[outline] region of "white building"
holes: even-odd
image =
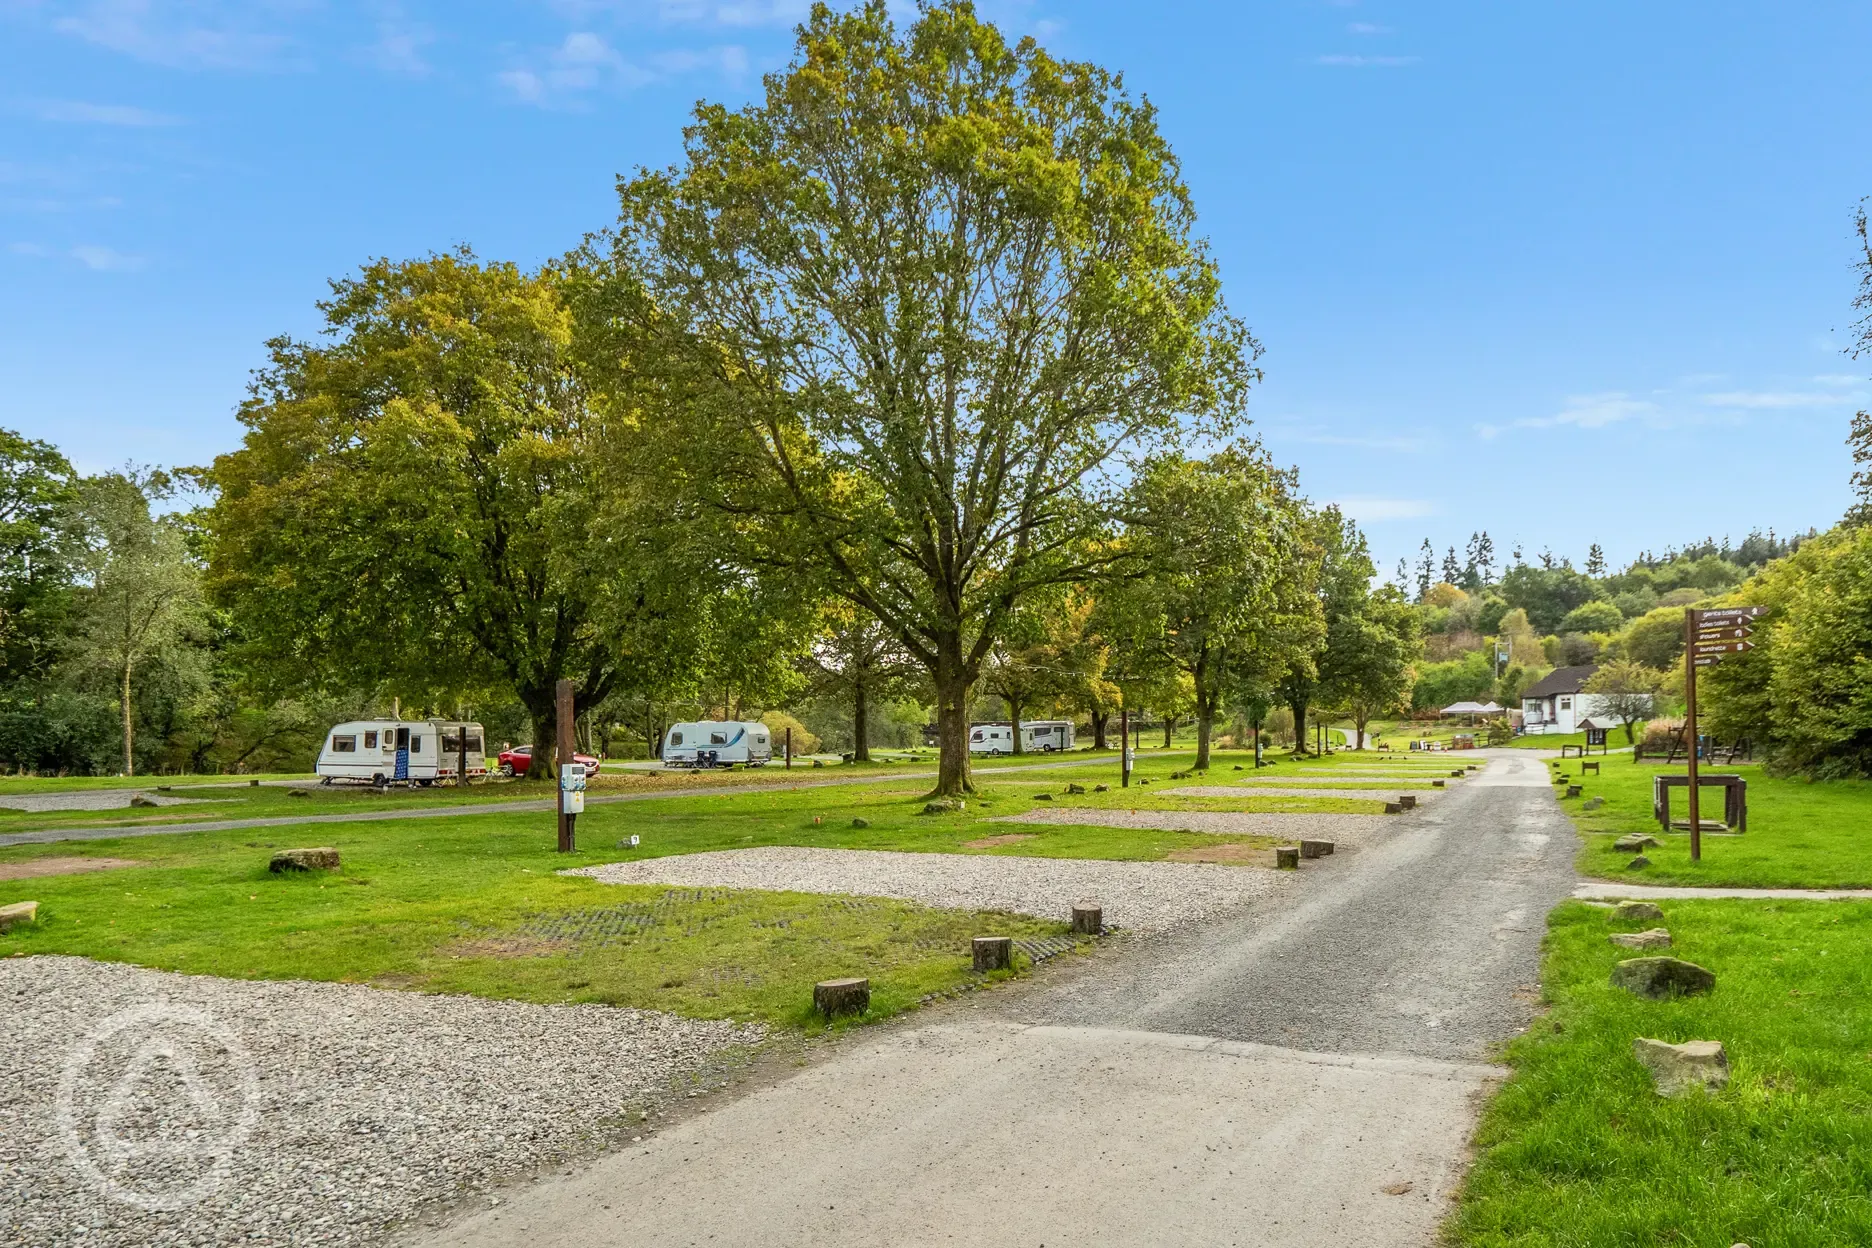
[[[1590,717],[1608,720],[1617,718],[1608,711],[1605,697],[1582,692],[1583,687],[1598,669],[1596,665],[1559,667],[1522,692],[1523,727],[1526,733],[1533,735],[1570,734],[1581,730],[1582,721]]]

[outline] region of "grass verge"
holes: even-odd
[[[1609,945],[1609,912],[1569,902],[1550,915],[1543,981],[1549,1012],[1507,1048],[1516,1074],[1491,1101],[1477,1137],[1478,1157],[1445,1238],[1472,1248],[1637,1248],[1744,1243],[1789,1248],[1872,1244],[1872,907],[1861,903],[1709,901],[1664,903],[1676,955],[1714,970],[1718,987],[1708,996],[1649,1003],[1608,985],[1610,971],[1629,951]],[[1660,1099],[1631,1051],[1639,1036],[1669,1040],[1720,1039],[1731,1063],[1732,1082],[1721,1092]]]

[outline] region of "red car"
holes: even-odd
[[[509,777],[526,774],[530,771],[532,760],[532,745],[521,745],[501,752],[498,758],[500,774]],[[600,760],[585,753],[574,753],[574,760],[585,766],[587,777],[599,774],[601,767]]]

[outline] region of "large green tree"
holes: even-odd
[[[1196,769],[1209,767],[1212,729],[1221,706],[1230,654],[1247,655],[1275,644],[1273,627],[1287,606],[1280,601],[1284,572],[1294,566],[1299,552],[1299,509],[1289,495],[1289,478],[1271,467],[1258,449],[1238,445],[1200,460],[1168,456],[1151,461],[1139,475],[1133,489],[1130,535],[1141,549],[1144,574],[1120,591],[1140,597],[1139,612],[1156,618],[1166,658],[1189,677],[1197,726]]]
[[[965,2],[930,4],[901,30],[881,0],[844,14],[817,5],[799,31],[797,55],[747,108],[699,107],[679,165],[628,180],[610,259],[615,315],[654,335],[687,413],[669,473],[730,516],[740,558],[813,578],[884,624],[933,682],[941,747],[939,793],[968,791],[968,712],[972,690],[1012,614],[1029,595],[1099,575],[1114,553],[1098,539],[1109,518],[1114,466],[1189,434],[1235,423],[1257,346],[1223,306],[1215,263],[1194,232],[1195,210],[1155,111],[1097,65],[1055,60],[1030,39],[1011,46]]]
[[[205,479],[219,494],[206,514],[212,593],[232,610],[249,659],[275,687],[386,688],[411,701],[451,701],[464,692],[506,688],[527,707],[540,759],[554,739],[556,681],[571,678],[581,711],[634,684],[653,684],[690,660],[698,645],[695,602],[714,602],[726,579],[706,556],[688,560],[681,519],[650,500],[628,457],[644,418],[613,340],[599,320],[581,317],[576,287],[554,268],[529,273],[507,264],[481,264],[465,253],[367,265],[356,277],[334,283],[321,343],[277,339],[240,415],[247,431],[241,449],[219,457]]]
[[[1366,540],[1353,521],[1343,515],[1337,507],[1329,505],[1311,513],[1304,528],[1306,556],[1315,571],[1310,587],[1324,626],[1313,652],[1296,657],[1278,683],[1278,693],[1293,714],[1297,753],[1307,752],[1307,713],[1315,703],[1345,705],[1354,690],[1365,637],[1362,622],[1371,605],[1371,583],[1376,573]]]

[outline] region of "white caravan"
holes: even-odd
[[[979,723],[971,726],[969,741],[969,752],[974,753],[1000,755],[1013,753],[1013,730],[1009,723]]]
[[[328,784],[335,780],[350,780],[381,785],[393,783],[427,784],[456,778],[464,745],[467,752],[467,775],[470,780],[486,776],[483,728],[478,722],[374,720],[339,723],[326,736],[314,770]]]
[[[750,767],[763,765],[771,761],[773,754],[771,734],[766,725],[757,721],[698,721],[673,724],[667,732],[663,746],[663,762],[666,767],[725,767],[740,763]]]
[[[1074,725],[1069,721],[1023,721],[1021,728],[1022,752],[1054,752],[1072,748],[1075,740]],[[1013,726],[1007,722],[974,723],[970,730],[969,747],[971,753],[1002,755],[1013,754]]]

